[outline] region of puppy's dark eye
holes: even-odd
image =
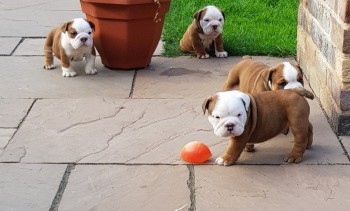
[[[222,18],[220,18],[219,20],[221,23],[222,19]]]
[[[286,83],[288,82],[284,81],[278,84],[281,86],[284,87],[288,84]]]
[[[69,33],[73,36],[76,36],[77,34],[77,32],[76,32]]]
[[[92,32],[88,32],[88,33],[90,36]]]
[[[241,116],[241,113],[240,113],[236,116],[239,117]]]
[[[216,119],[220,119],[220,117],[219,116],[215,116]]]
[[[209,19],[204,19],[204,21],[209,22]]]

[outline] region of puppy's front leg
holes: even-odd
[[[96,74],[97,72],[97,70],[95,68],[95,53],[91,53],[93,54],[86,55],[85,60],[86,58],[86,63],[85,70],[86,74]],[[94,48],[93,51],[94,52],[95,52]]]
[[[224,58],[228,57],[228,54],[225,50],[224,52],[223,44],[222,35],[220,35],[222,34],[218,35],[214,42],[215,52],[216,57],[220,58]]]
[[[69,58],[68,58],[63,49],[63,47],[60,53],[61,53],[61,60],[62,76],[65,77],[73,77],[77,75],[77,74],[73,69],[70,64]]]
[[[238,159],[240,156],[246,145],[246,144],[244,141],[235,139],[236,138],[231,137],[229,141],[229,145],[225,152],[223,156],[217,158],[216,160],[216,164],[226,166],[234,164]]]
[[[208,53],[206,51],[201,40],[201,39],[197,33],[194,33],[192,36],[192,42],[194,50],[196,54],[197,58],[201,59],[205,59],[210,57]]]

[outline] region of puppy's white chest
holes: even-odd
[[[89,54],[91,54],[91,48],[87,47],[82,47],[78,49],[74,49],[71,47],[67,47],[69,48],[65,48],[66,54],[72,62],[73,61],[82,61],[85,56]]]
[[[209,49],[211,44],[212,44],[215,39],[216,39],[217,35],[213,35],[199,34],[199,36],[203,45],[206,48],[204,49]]]

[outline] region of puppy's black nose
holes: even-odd
[[[215,31],[216,30],[218,26],[216,25],[212,25],[212,27]]]
[[[85,43],[87,40],[87,38],[83,37],[85,38],[81,38],[80,40]]]
[[[226,127],[229,132],[233,131],[235,125],[233,124],[227,124]]]

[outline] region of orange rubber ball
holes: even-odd
[[[187,144],[182,148],[181,153],[181,159],[187,162],[192,163],[203,163],[207,161],[212,155],[212,154],[208,146],[201,142],[197,141],[194,141]]]

